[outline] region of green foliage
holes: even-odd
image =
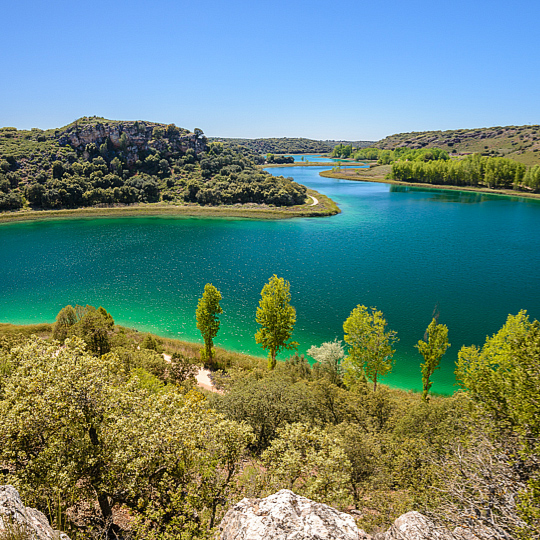
[[[536,538],[540,532],[540,515],[538,511],[540,504],[540,477],[538,466],[538,453],[540,438],[540,323],[536,320],[532,323],[523,309],[516,316],[510,315],[500,331],[488,338],[481,349],[474,346],[462,348],[458,355],[456,375],[461,385],[469,391],[472,398],[489,421],[489,426],[485,428],[486,440],[481,447],[484,454],[497,455],[498,475],[492,470],[481,469],[482,477],[494,478],[493,482],[507,486],[506,491],[511,495],[511,514],[514,520],[509,523],[503,520],[501,526],[517,531],[517,537],[526,539]],[[471,466],[478,468],[486,460],[482,457],[475,457]],[[478,508],[485,508],[485,504],[475,501]]]
[[[163,347],[155,337],[150,334],[147,334],[141,343],[140,347],[141,349],[152,350],[158,353],[163,353]]]
[[[302,138],[271,138],[249,139],[221,138],[211,138],[210,141],[218,141],[230,146],[239,146],[248,149],[252,152],[261,155],[266,155],[269,153],[275,154],[316,153],[326,153],[332,150],[332,145],[324,141],[320,141]]]
[[[274,489],[285,487],[311,499],[329,504],[338,504],[342,507],[347,501],[350,481],[351,465],[345,452],[341,447],[341,442],[337,438],[318,428],[310,428],[307,424],[297,423],[291,423],[278,430],[278,436],[261,456],[263,463],[267,469],[271,484],[275,485]]]
[[[486,342],[480,350],[477,346],[462,347],[458,355],[456,375],[461,386],[469,391],[472,397],[484,410],[498,428],[518,434],[525,446],[531,449],[537,445],[540,434],[540,325],[538,321],[531,322],[526,312],[522,310],[515,316],[509,315],[506,322],[500,330],[491,337],[486,338]]]
[[[415,346],[423,357],[425,362],[421,364],[423,390],[422,397],[423,401],[428,401],[428,394],[432,384],[431,377],[435,370],[439,368],[439,364],[442,357],[450,345],[448,342],[448,329],[446,325],[438,324],[436,318],[433,318],[427,329],[423,340],[419,340]]]
[[[61,129],[44,132],[0,129],[0,210],[17,210],[28,204],[33,208],[56,209],[94,206],[172,201],[178,204],[223,205],[254,203],[277,206],[288,206],[305,203],[306,188],[297,184],[290,178],[276,178],[255,167],[263,159],[244,147],[226,146],[220,143],[208,144],[201,129],[192,134],[176,126],[137,122],[116,122],[99,118],[81,119]],[[78,143],[80,130],[85,130],[85,139],[93,138],[93,142],[83,145]]]
[[[458,160],[425,162],[415,161],[397,161],[393,163],[391,175],[393,179],[405,182],[412,182],[442,185],[473,186],[485,186],[491,188],[521,189],[525,187],[537,190],[537,171],[532,169],[528,172],[525,166],[512,160],[500,157],[487,157],[476,154]]]
[[[288,423],[304,421],[310,417],[309,408],[309,399],[307,395],[305,386],[301,383],[296,384],[274,372],[272,376],[260,378],[256,376],[240,378],[223,396],[214,396],[216,408],[232,420],[247,422],[251,427],[255,436],[253,450],[258,453],[265,449],[275,437],[278,429]]]
[[[395,351],[392,346],[397,340],[397,335],[395,331],[386,331],[387,323],[382,313],[374,308],[368,308],[362,305],[358,305],[344,323],[345,341],[350,347],[349,354],[344,363],[345,370],[349,373],[350,379],[359,379],[365,375],[372,382],[376,391],[378,377],[382,377],[391,371],[393,363],[392,356]]]
[[[138,521],[140,527],[150,534],[164,534],[173,530],[181,522],[190,522],[202,533],[212,529],[223,505],[236,498],[234,481],[246,448],[254,440],[247,425],[226,420],[206,407],[200,394],[193,392],[184,396],[159,386],[145,375],[141,381],[136,374],[126,381],[118,358],[113,354],[97,357],[87,354],[83,341],[67,339],[63,348],[35,339],[11,351],[11,361],[15,368],[6,383],[0,406],[0,437],[3,442],[0,459],[9,466],[10,478],[28,503],[46,512],[55,506],[58,493],[76,505],[85,505],[105,527],[110,526],[113,505],[123,504]],[[199,515],[198,523],[193,522],[194,512]],[[168,513],[174,507],[178,513]]]
[[[274,274],[263,288],[261,292],[261,298],[256,314],[256,321],[261,327],[255,335],[256,343],[261,344],[264,349],[269,351],[269,369],[274,369],[276,364],[276,354],[283,349],[297,349],[298,342],[288,342],[291,338],[296,320],[296,311],[290,304],[290,283],[283,278],[279,278]]]
[[[222,298],[221,293],[211,284],[205,284],[203,295],[199,300],[196,312],[197,327],[201,332],[205,345],[204,351],[201,352],[201,359],[206,363],[213,366],[215,354],[213,348],[213,340],[219,331],[220,323],[218,315],[222,314],[223,310],[219,303]]]

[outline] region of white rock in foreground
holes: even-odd
[[[45,515],[36,509],[25,507],[16,489],[10,485],[0,485],[0,534],[8,527],[23,527],[34,540],[70,540],[66,534],[52,529]]]
[[[357,528],[353,517],[328,506],[297,495],[288,490],[283,490],[263,499],[243,499],[227,512],[220,525],[221,534],[220,540],[370,540],[371,536]]]

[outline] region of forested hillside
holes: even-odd
[[[441,131],[433,131],[402,133],[389,136],[372,145],[381,149],[392,150],[399,147],[420,148],[438,147],[452,154],[467,153],[480,153],[494,157],[506,157],[527,165],[540,164],[540,125],[528,125],[524,126],[512,126]]]
[[[304,153],[326,153],[331,151],[332,147],[324,141],[313,140],[304,138],[267,138],[253,139],[231,138],[209,138],[210,141],[222,142],[228,146],[239,146],[247,149],[257,154],[266,154],[270,153],[275,154]]]
[[[305,188],[284,177],[275,178],[255,166],[264,160],[247,148],[208,142],[200,128],[190,132],[173,124],[168,125],[138,121],[113,121],[95,117],[84,117],[63,128],[45,131],[37,129],[26,131],[8,127],[0,129],[0,210],[15,210],[26,206],[50,209],[171,201],[177,204],[223,205],[254,203],[279,206],[291,206],[305,201]]]
[[[210,141],[218,141],[228,145],[239,146],[247,148],[253,152],[259,154],[266,154],[270,153],[275,154],[330,153],[334,147],[340,144],[351,145],[356,148],[363,148],[374,145],[373,141],[346,141],[324,140],[315,140],[303,138],[268,138],[252,139],[230,138],[209,138]]]

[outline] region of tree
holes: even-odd
[[[56,317],[55,322],[53,326],[53,338],[63,342],[66,338],[71,327],[77,323],[77,318],[75,310],[71,305],[67,305],[60,311]]]
[[[202,351],[201,356],[204,362],[212,364],[215,353],[213,346],[213,340],[216,336],[219,330],[220,322],[218,317],[223,311],[219,303],[222,297],[219,291],[211,284],[206,284],[204,289],[203,296],[199,299],[196,313],[197,327],[201,332],[205,345],[204,351]]]
[[[448,342],[448,329],[446,325],[441,324],[437,324],[437,319],[434,317],[426,330],[423,340],[419,340],[415,346],[423,357],[425,362],[421,364],[423,390],[422,397],[423,401],[428,401],[428,394],[433,383],[430,381],[430,377],[439,366],[440,360],[450,345]]]
[[[292,490],[301,495],[331,504],[338,500],[346,499],[350,480],[351,465],[342,447],[342,441],[334,434],[333,436],[317,427],[311,428],[307,424],[299,423],[291,423],[278,430],[279,435],[262,455],[262,459],[273,484],[272,489],[286,488]]]
[[[521,310],[516,316],[509,315],[505,324],[496,334],[487,338],[484,346],[480,349],[475,346],[463,347],[458,354],[456,374],[459,384],[469,391],[472,397],[482,408],[491,420],[491,423],[503,432],[517,434],[526,447],[538,445],[540,436],[540,325],[538,321],[531,322],[525,310]]]
[[[81,507],[88,509],[90,519],[108,528],[112,522],[112,508],[117,504],[126,506],[135,523],[146,528],[144,538],[181,538],[182,527],[197,527],[195,538],[205,538],[206,531],[212,528],[222,506],[228,506],[240,498],[236,491],[236,477],[240,471],[245,449],[253,440],[251,430],[244,424],[229,421],[208,408],[198,391],[182,395],[170,384],[161,392],[148,391],[146,382],[134,374],[128,379],[117,356],[113,353],[97,357],[88,354],[82,341],[76,338],[66,341],[63,348],[34,337],[22,346],[11,349],[9,360],[14,368],[2,390],[0,402],[0,460],[9,470],[9,483],[15,483],[28,503],[51,515],[54,508]],[[109,537],[118,539],[118,531],[113,524]],[[176,527],[175,534],[158,535]]]
[[[342,383],[343,374],[342,361],[345,355],[341,342],[336,339],[332,342],[325,342],[320,347],[312,346],[307,352],[308,355],[315,359],[318,363],[318,370],[334,384],[341,385]]]
[[[271,370],[275,368],[276,362],[276,354],[283,349],[297,349],[298,343],[290,340],[296,320],[296,311],[290,304],[290,283],[283,278],[279,278],[274,274],[263,288],[261,292],[261,298],[256,313],[256,322],[262,326],[255,334],[256,343],[261,344],[264,350],[268,350],[269,357],[268,366]]]
[[[364,375],[373,382],[373,390],[376,391],[378,377],[382,377],[391,371],[393,363],[392,356],[395,351],[391,346],[398,340],[396,331],[385,331],[388,322],[383,318],[383,313],[371,307],[369,312],[366,306],[358,305],[343,324],[345,334],[344,339],[350,346],[349,355],[345,362],[347,371],[357,377]]]

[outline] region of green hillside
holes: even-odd
[[[433,131],[402,133],[391,135],[374,144],[374,147],[392,150],[399,147],[420,148],[438,147],[453,154],[480,153],[494,157],[507,157],[528,166],[540,163],[540,125],[528,125],[526,126],[512,126],[441,131]]]
[[[21,130],[11,127],[0,128],[0,210],[15,210],[25,207],[36,209],[58,209],[163,202],[212,206],[244,204],[252,204],[288,207],[304,203],[306,196],[306,188],[284,177],[274,177],[257,167],[263,159],[244,146],[225,145],[219,142],[208,142],[202,130],[196,128],[193,132],[176,126],[143,121],[116,121],[95,117],[84,117],[62,128],[43,131],[39,129]]]

